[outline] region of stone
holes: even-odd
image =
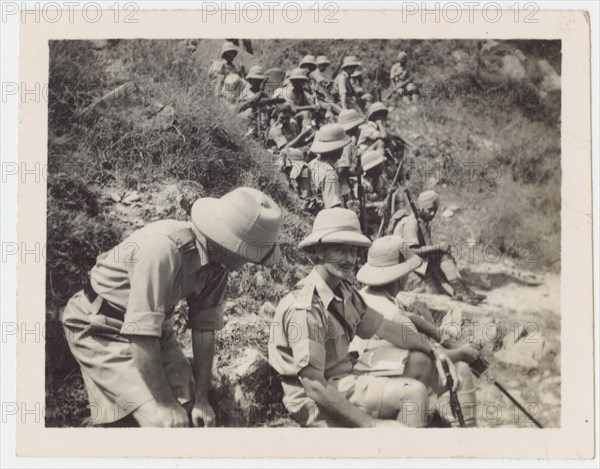
[[[269,365],[267,357],[254,348],[246,347],[228,364],[217,369],[213,375],[211,401],[220,404],[216,408],[218,425],[229,426],[255,426],[275,416],[286,416],[282,403],[282,390],[279,378]]]
[[[117,203],[121,202],[122,198],[121,197],[118,193],[114,192],[113,192],[109,194],[110,199]]]
[[[129,205],[140,200],[141,198],[140,194],[137,191],[133,191],[125,195],[121,201],[124,205]]]
[[[525,369],[530,370],[537,368],[539,364],[536,360],[521,354],[514,352],[505,350],[501,350],[494,353],[494,359],[498,362],[502,363],[506,365],[512,365],[520,367]]]
[[[446,218],[450,218],[454,215],[454,211],[450,210],[451,209],[447,209],[442,212],[442,217]]]

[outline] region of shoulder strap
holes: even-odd
[[[303,287],[294,291],[293,293],[295,297],[293,305],[295,309],[309,310],[312,306],[312,302],[315,286],[314,284],[310,283],[306,283],[304,284],[298,284],[297,287]]]
[[[195,236],[190,226],[187,228],[183,228],[179,230],[172,232],[168,236],[172,241],[179,249],[195,241]]]

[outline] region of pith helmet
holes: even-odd
[[[225,53],[230,52],[234,52],[236,56],[238,52],[238,48],[232,43],[228,41],[226,41],[222,44],[221,53],[221,58],[224,58]]]
[[[318,66],[314,55],[305,55],[298,66],[301,68],[306,65],[311,65],[314,67]]]
[[[369,150],[362,154],[360,158],[361,158],[361,165],[364,173],[365,172],[383,163],[386,159],[383,153],[379,151],[375,150]]]
[[[356,56],[346,56],[343,61],[341,68],[344,69],[348,67],[357,67],[361,66],[361,62],[359,62]]]
[[[252,66],[251,66],[248,73],[246,77],[246,79],[251,79],[264,80],[266,77],[264,70],[264,68],[260,65],[254,65]]]
[[[317,65],[323,65],[325,64],[330,65],[330,62],[327,56],[323,55],[317,57],[316,62]]]
[[[380,237],[374,241],[368,252],[368,259],[366,264],[357,272],[357,280],[362,283],[371,286],[380,286],[388,284],[401,278],[418,268],[422,263],[421,257],[409,252],[407,244],[402,237],[395,235]]]
[[[282,212],[278,205],[267,195],[256,189],[245,187],[234,189],[220,198],[200,198],[192,205],[191,218],[194,229],[214,242],[222,246],[227,250],[238,255],[247,261],[255,264],[272,265],[278,262],[281,256],[281,252],[277,242],[283,218]]]
[[[332,244],[342,244],[360,247],[370,247],[372,243],[361,231],[359,219],[354,211],[338,207],[321,210],[317,215],[314,221],[311,233],[299,244],[299,248],[303,249],[323,243]]]
[[[389,112],[388,108],[381,102],[374,102],[369,108],[367,114],[367,119],[369,119],[370,120],[374,113],[382,112],[386,115],[386,117]]]
[[[302,80],[307,81],[308,77],[305,70],[301,68],[295,68],[290,72],[289,79],[290,81],[295,80]]]
[[[316,135],[310,150],[313,153],[319,154],[326,153],[340,149],[349,144],[352,140],[347,135],[341,124],[326,124],[320,128]]]
[[[350,130],[358,126],[363,123],[365,119],[354,109],[344,109],[339,114],[337,123],[341,125],[344,129],[346,131]]]

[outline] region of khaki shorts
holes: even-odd
[[[153,400],[153,396],[134,362],[129,339],[120,333],[123,322],[98,313],[102,299],[99,297],[91,304],[81,290],[70,299],[62,314],[61,320],[71,352],[80,365],[90,404],[91,423],[96,425],[114,422],[125,417],[147,402]],[[162,335],[160,341],[162,364],[173,393],[182,405],[192,400],[194,386],[190,363],[185,357],[173,331],[171,321],[167,320],[163,323]]]
[[[391,378],[380,376],[374,376],[364,373],[354,372],[348,375],[332,378],[328,381],[351,403],[373,417],[378,418],[382,403],[385,388]],[[315,402],[307,396],[302,385],[298,381],[298,385],[283,384],[284,394],[283,403],[293,419],[302,426],[309,427],[337,427],[342,426],[330,418],[319,409]]]

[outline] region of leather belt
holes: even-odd
[[[121,321],[123,321],[124,317],[124,313],[110,305],[107,301],[103,299],[100,307],[98,312],[108,317]],[[90,280],[88,280],[85,285],[83,289],[84,294],[90,303],[93,303],[99,295],[94,291],[92,286]]]

